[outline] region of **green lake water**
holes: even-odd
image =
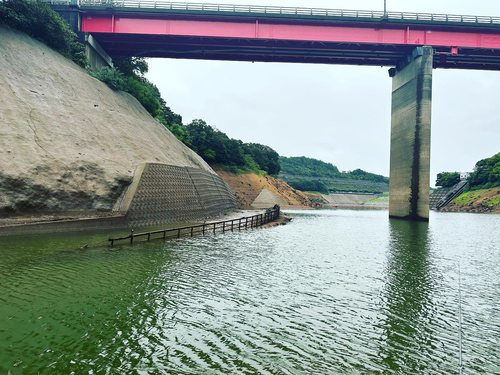
[[[286,226],[193,238],[110,247],[106,240],[111,233],[103,233],[0,238],[0,374],[386,374],[459,374],[500,374],[500,215],[490,215],[431,212],[430,224],[390,220],[386,211],[289,211],[294,220]]]

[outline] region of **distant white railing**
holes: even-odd
[[[279,15],[314,16],[345,18],[372,19],[407,20],[410,21],[429,21],[433,22],[478,24],[485,25],[500,25],[500,17],[423,13],[370,11],[314,8],[268,6],[212,4],[198,3],[172,2],[144,0],[44,0],[52,4],[60,4],[88,6],[102,6],[120,8],[158,9],[231,13],[275,14]]]

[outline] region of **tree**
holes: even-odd
[[[493,187],[500,186],[500,153],[498,153],[489,158],[483,159],[477,162],[473,172],[469,177],[468,182],[471,189],[489,188]]]
[[[440,186],[444,188],[453,186],[460,182],[460,173],[458,172],[441,172],[443,173],[438,173],[436,182],[436,186]]]

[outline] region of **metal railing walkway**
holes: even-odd
[[[203,235],[238,231],[256,228],[273,221],[277,220],[280,216],[280,206],[276,205],[272,208],[267,210],[263,213],[247,217],[216,222],[205,223],[196,225],[167,229],[153,231],[140,233],[135,233],[132,229],[130,235],[125,237],[113,238],[108,239],[112,247],[118,241],[126,240],[132,245],[135,239],[145,238],[148,242],[155,239],[172,239],[184,237],[192,237],[196,235]]]
[[[355,19],[367,21],[386,20],[391,20],[433,22],[440,24],[447,23],[470,25],[481,25],[483,26],[494,25],[500,26],[500,17],[465,15],[439,14],[427,13],[370,11],[366,10],[352,10],[317,8],[293,7],[264,6],[252,5],[234,5],[203,3],[171,2],[143,0],[44,0],[52,4],[76,5],[85,6],[101,6],[119,8],[158,9],[183,11],[228,13],[243,14],[282,15],[304,17],[328,17],[342,19]]]

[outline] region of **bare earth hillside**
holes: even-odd
[[[20,33],[0,26],[0,215],[6,216],[14,213],[86,210],[111,210],[131,181],[137,166],[142,162],[152,162],[199,168],[211,171],[210,167],[196,154],[180,142],[163,126],[149,115],[136,99],[126,93],[111,90],[107,85],[88,75],[86,71],[44,45]]]
[[[228,183],[235,194],[238,198],[242,206],[247,207],[252,206],[259,196],[268,199],[263,199],[255,206],[272,206],[273,204],[296,205],[301,205],[311,203],[305,194],[300,191],[294,189],[282,180],[276,179],[270,176],[260,176],[256,174],[235,174],[214,166],[213,168],[217,173],[221,177]],[[271,201],[274,195],[275,201]]]

